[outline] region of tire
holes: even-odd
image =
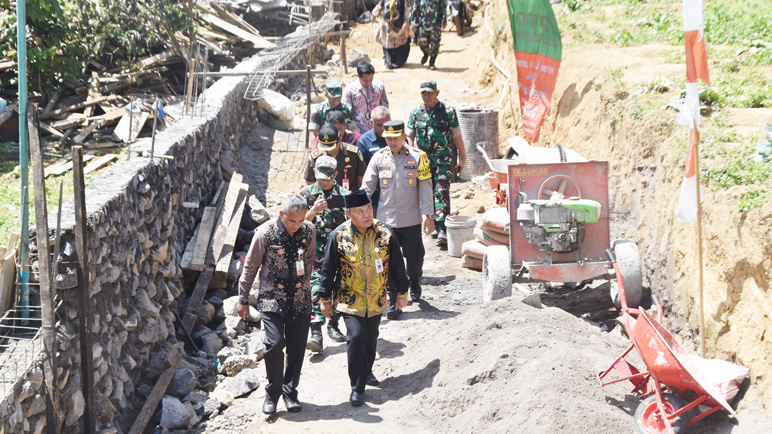
[[[460,17],[460,14],[453,17],[453,21],[456,28],[456,32],[458,36],[463,36],[464,34],[464,28],[461,16]]]
[[[624,240],[614,240],[611,246],[620,269],[625,289],[626,298],[628,307],[632,308],[636,308],[640,306],[643,294],[641,262],[639,252],[636,244],[631,240],[622,239]],[[621,310],[621,302],[619,298],[618,285],[617,281],[612,281],[610,287],[610,296],[615,306]]]
[[[664,424],[658,415],[659,411],[657,406],[656,395],[651,395],[641,402],[638,406],[635,413],[634,418],[636,426],[641,433],[646,434],[664,434],[668,432]],[[685,402],[676,396],[669,393],[662,393],[662,400],[668,414],[672,414],[681,408],[685,406]],[[671,425],[674,433],[678,433],[687,425],[688,419],[684,414],[671,421]]]
[[[483,257],[483,301],[485,302],[512,296],[512,271],[508,246],[488,246]]]

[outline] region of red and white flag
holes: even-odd
[[[691,128],[688,152],[686,161],[684,178],[681,188],[679,204],[676,213],[677,220],[683,222],[691,222],[697,220],[697,207],[696,152],[700,142],[700,111],[699,92],[697,80],[701,79],[710,86],[705,40],[704,35],[703,9],[702,0],[683,0],[684,36],[686,56],[686,74],[687,78],[685,103],[677,119],[677,123]]]

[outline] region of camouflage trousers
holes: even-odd
[[[421,29],[417,39],[417,43],[422,52],[430,56],[438,56],[441,37],[441,28],[435,29]]]
[[[312,272],[310,280],[312,305],[311,323],[318,323],[325,324],[327,319],[321,314],[321,298],[320,294],[321,290],[321,278],[320,271],[316,270]],[[331,323],[337,323],[341,315],[338,311],[333,311]]]
[[[451,155],[444,155],[446,156],[430,157],[430,166],[432,174],[433,188],[435,208],[435,223],[444,223],[446,217],[450,215],[450,187],[453,161]]]

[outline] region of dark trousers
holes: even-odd
[[[403,255],[406,261],[406,271],[409,278],[411,287],[419,284],[423,273],[422,269],[424,261],[425,251],[422,239],[421,224],[402,228],[394,228],[394,232],[401,247]],[[393,310],[396,304],[397,290],[390,282],[389,287],[389,310]]]
[[[410,47],[410,40],[402,46],[395,48],[389,49],[383,48],[384,57],[384,61],[386,65],[392,68],[398,68],[404,65],[409,57]]]
[[[304,359],[304,353],[309,330],[310,315],[300,315],[296,317],[286,317],[282,314],[271,312],[262,312],[262,323],[265,331],[264,346],[264,357],[267,378],[266,393],[275,403],[281,394],[285,394],[297,401],[297,388]],[[285,369],[284,350],[285,346],[287,355]]]
[[[348,369],[352,391],[360,392],[364,392],[367,378],[372,371],[376,353],[377,340],[379,335],[379,326],[381,319],[381,315],[367,318],[349,314],[343,314],[343,316],[347,331],[347,347]]]

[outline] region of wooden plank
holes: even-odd
[[[179,363],[182,357],[182,353],[177,345],[174,345],[164,361],[165,369],[156,382],[140,412],[130,430],[128,434],[141,434],[150,420],[170,383],[177,369]]]
[[[99,90],[100,81],[98,73],[96,71],[92,71],[91,79],[89,81],[88,90],[88,94],[87,99],[89,100],[98,98],[102,96]],[[92,116],[94,107],[95,106],[91,105],[84,108],[83,114],[86,118]]]
[[[144,58],[139,61],[140,68],[146,68],[171,63],[180,62],[180,63],[184,61],[184,58],[175,53],[174,48],[157,54],[149,57]]]
[[[52,135],[57,138],[60,138],[64,136],[64,134],[58,130],[40,121],[39,125],[40,129]]]
[[[184,270],[190,270],[191,264],[197,241],[199,235],[200,225],[195,228],[192,238],[188,242],[182,256],[181,257],[179,266]]]
[[[86,118],[75,118],[71,119],[67,119],[58,121],[51,123],[51,127],[57,129],[65,130],[73,128],[78,127],[85,122],[86,122]]]
[[[4,314],[6,310],[12,306],[14,289],[14,285],[16,278],[16,257],[18,249],[18,243],[19,233],[13,233],[9,239],[8,246],[5,250],[4,256],[0,257],[0,317]]]
[[[199,231],[193,251],[191,260],[189,266],[189,268],[196,271],[200,271],[204,268],[207,250],[209,246],[217,214],[217,208],[213,206],[205,207],[199,227]]]
[[[104,149],[109,148],[116,148],[121,147],[117,143],[109,141],[104,142],[85,143],[83,146],[87,149],[92,150]]]
[[[58,116],[77,110],[87,107],[95,105],[108,101],[113,101],[121,97],[117,95],[110,95],[106,96],[89,100],[76,104],[60,109],[54,110],[50,112],[44,116],[40,116],[40,119],[43,120]]]
[[[257,36],[261,36],[258,30],[242,19],[238,16],[232,13],[221,6],[215,2],[208,2],[209,6],[216,11],[219,17],[228,22],[241,28],[246,31],[251,33]]]
[[[238,173],[234,173],[225,198],[222,211],[219,215],[211,245],[207,251],[205,268],[199,275],[190,298],[183,320],[183,328],[189,332],[191,332],[198,316],[198,310],[202,302],[215,268],[216,262],[219,258],[222,250],[226,232],[242,190],[242,175]]]
[[[114,121],[121,118],[125,112],[125,108],[120,108],[112,110],[108,111],[107,112],[106,110],[104,115],[102,115],[102,119],[107,123]]]
[[[91,433],[95,432],[96,416],[93,357],[92,314],[88,274],[88,250],[87,241],[88,233],[85,197],[85,181],[83,171],[83,148],[79,146],[72,146],[72,158],[74,165],[73,178],[75,218],[75,244],[78,261],[76,269],[78,286],[77,292],[78,326],[78,332],[80,345],[81,379],[82,392],[85,400],[85,408],[83,416],[83,423],[84,432]]]
[[[84,174],[88,174],[96,170],[100,169],[114,160],[119,157],[117,154],[106,154],[91,162],[84,170]]]
[[[197,35],[201,35],[210,37],[211,38],[226,41],[231,38],[227,36],[213,31],[204,27],[198,26],[197,29]]]
[[[46,177],[51,176],[59,176],[67,172],[73,168],[73,161],[69,161],[53,168],[46,168]],[[96,157],[92,154],[88,154],[83,156],[83,162],[89,161]]]
[[[257,48],[263,49],[275,46],[274,44],[258,36],[248,32],[213,15],[209,14],[201,14],[203,19],[213,25],[232,34],[250,42]]]
[[[64,92],[64,87],[59,87],[48,102],[42,114],[45,115],[51,112],[54,108],[59,100],[62,96]]]
[[[73,141],[78,144],[82,144],[93,131],[93,130],[97,128],[100,123],[96,121],[92,121],[84,130],[74,137]]]
[[[51,164],[46,168],[44,173],[45,177],[51,176],[51,175],[54,170],[58,170],[61,166],[63,166],[71,161],[70,157],[63,157]]]
[[[122,117],[115,129],[113,134],[120,140],[125,143],[135,140],[138,136],[149,116],[147,112],[134,113],[133,116],[127,111]],[[132,124],[130,129],[130,123]]]
[[[235,242],[237,237],[247,196],[248,188],[246,185],[242,184],[238,201],[234,212],[225,234],[222,251],[215,267],[215,271],[210,282],[210,287],[224,288],[227,283],[227,277],[231,261],[233,255]]]
[[[202,221],[196,228],[192,237],[187,244],[180,261],[180,268],[186,270],[201,271],[203,266],[195,269],[191,268],[198,241],[200,230],[206,216],[202,214]],[[214,216],[218,216],[222,209],[227,183],[228,182],[222,181],[212,201],[213,207],[215,209]],[[212,228],[210,227],[208,231],[209,235],[206,236],[206,241],[203,252],[204,258],[200,261],[203,265],[211,236]],[[216,221],[215,217],[212,221]]]
[[[36,242],[38,252],[39,274],[39,285],[41,301],[41,321],[43,326],[41,329],[45,351],[44,351],[43,369],[46,380],[47,402],[47,416],[52,423],[49,427],[49,432],[58,432],[60,408],[57,381],[57,352],[54,337],[55,313],[51,258],[49,250],[49,234],[42,149],[39,137],[38,122],[38,111],[36,103],[29,103],[27,113],[30,157],[32,168],[34,197],[36,217],[35,221],[37,237]]]

